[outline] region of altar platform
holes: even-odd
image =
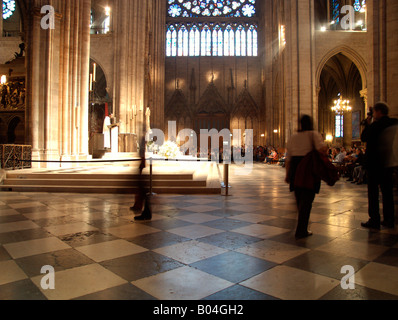
[[[98,161],[53,163],[44,169],[29,169],[10,171],[5,172],[6,176],[0,188],[1,191],[26,192],[80,193],[119,194],[132,194],[138,192],[139,170],[139,158],[124,154],[108,155],[105,159]],[[222,172],[216,163],[205,162],[189,157],[181,157],[176,160],[169,160],[151,155],[146,162],[146,167],[143,171],[143,179],[148,189],[152,186],[152,192],[158,194],[221,194],[221,184],[222,178],[220,172]],[[153,157],[153,161],[149,161],[150,157]],[[152,162],[152,175],[150,168]]]

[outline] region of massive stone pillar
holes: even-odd
[[[164,80],[165,34],[166,2],[161,0],[144,1],[140,0],[115,0],[113,9],[115,66],[114,71],[114,87],[115,113],[117,120],[121,123],[120,132],[141,134],[145,118],[145,112],[148,106],[151,110],[153,127],[162,125],[164,116]]]
[[[91,0],[73,0],[69,1],[53,1],[52,5],[54,9],[54,28],[43,28],[42,22],[45,15],[52,12],[41,13],[41,7],[47,4],[41,1],[26,1],[27,11],[25,25],[26,38],[27,76],[27,142],[33,146],[33,158],[37,160],[86,159],[88,155],[88,92],[89,36]]]
[[[369,38],[368,75],[369,80],[367,96],[369,107],[380,101],[385,101],[391,106],[391,116],[398,117],[398,102],[396,98],[396,82],[398,78],[398,22],[396,18],[398,14],[398,2],[393,0],[385,0],[381,1],[370,1],[367,3],[368,11],[368,34]]]
[[[81,29],[80,36],[81,34],[80,62],[81,71],[80,80],[81,84],[80,89],[80,100],[79,120],[78,118],[80,124],[79,129],[80,144],[79,145],[79,155],[82,157],[86,157],[89,153],[89,84],[90,40],[90,29],[91,7],[91,0],[83,0],[80,4],[81,15],[80,24]]]
[[[314,123],[317,123],[317,110],[318,106],[315,103],[316,87],[314,79],[315,78],[314,71],[314,9],[312,1],[304,0],[290,1],[285,9],[287,12],[287,23],[286,39],[287,59],[290,60],[290,67],[286,69],[286,80],[290,88],[289,89],[292,97],[288,106],[292,111],[287,119],[287,121],[293,124],[293,133],[298,129],[298,121],[303,114],[311,115],[314,119]]]
[[[266,0],[265,5],[265,12],[266,18],[264,23],[265,27],[265,41],[266,55],[264,60],[265,95],[266,111],[267,143],[283,146],[293,133],[297,132],[301,115],[308,114],[314,118],[314,124],[318,123],[318,91],[315,81],[315,54],[314,39],[315,31],[314,6],[313,1],[304,0],[284,1]],[[273,130],[278,130],[276,137]]]
[[[153,84],[151,94],[152,100],[149,104],[151,111],[151,124],[152,128],[157,128],[166,131],[167,128],[163,128],[164,123],[165,97],[165,64],[166,22],[166,1],[160,0],[153,0],[152,16],[152,38],[150,50],[151,54],[149,68],[151,79]]]
[[[114,1],[114,35],[115,43],[114,47],[115,57],[114,97],[115,101],[115,115],[120,124],[120,133],[138,133],[140,125],[142,125],[144,114],[144,103],[145,62],[147,54],[146,49],[146,25],[148,1],[133,0],[129,1],[121,0]],[[131,109],[135,106],[136,113],[131,116]]]
[[[398,13],[398,2],[393,0],[386,0],[386,10],[385,10],[388,14],[386,16],[386,74],[387,81],[386,79],[387,86],[386,91],[386,101],[388,102],[391,109],[391,116],[398,118],[398,100],[396,96],[397,92],[396,90],[396,86],[398,78],[398,19],[397,21]]]

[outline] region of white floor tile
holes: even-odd
[[[141,253],[149,250],[124,240],[116,240],[112,241],[101,243],[85,246],[74,248],[78,251],[84,254],[88,257],[96,262],[101,262],[126,256]]]
[[[193,240],[166,247],[160,248],[153,251],[158,253],[169,257],[182,263],[189,264],[205,259],[227,252],[227,250],[222,249],[218,247],[207,244]]]
[[[316,300],[318,299],[336,287],[340,283],[337,280],[286,266],[278,266],[250,279],[241,283],[241,285],[245,286],[283,300]]]
[[[47,238],[27,241],[8,244],[4,244],[3,246],[14,259],[37,255],[50,252],[68,249],[71,247],[69,246],[57,238],[51,237],[53,238]]]
[[[227,288],[233,285],[233,283],[227,281],[190,267],[186,266],[147,278],[141,279],[137,281],[133,281],[132,284],[145,291],[160,300],[199,300],[212,294]]]
[[[14,261],[10,260],[11,261],[0,261],[0,286],[3,285],[14,282],[26,279],[28,278],[26,274],[23,271]]]
[[[55,273],[55,290],[43,290],[41,287],[41,283],[42,277],[40,276],[32,278],[33,283],[36,285],[49,300],[68,300],[101,291],[127,283],[128,282],[98,264],[84,266]]]

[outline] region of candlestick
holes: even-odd
[[[97,69],[96,71],[97,67],[96,63],[94,63],[93,68],[93,81],[96,82],[96,77]]]
[[[90,91],[93,91],[93,74],[90,74]]]

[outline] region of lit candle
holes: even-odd
[[[96,63],[94,63],[93,68],[93,81],[96,82],[96,75],[97,71],[96,73],[97,66]]]
[[[93,91],[93,74],[90,74],[90,91]]]

